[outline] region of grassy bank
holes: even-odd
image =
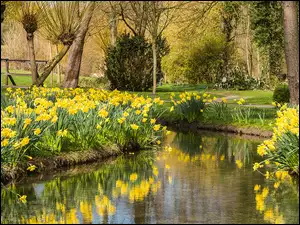
[[[104,147],[101,151],[99,150],[93,150],[62,153],[56,156],[44,157],[36,157],[30,160],[30,165],[34,166],[38,169],[34,169],[34,173],[41,173],[47,171],[55,171],[56,169],[89,163],[99,161],[101,161],[110,157],[115,156],[122,154],[122,151],[115,146]],[[31,170],[27,170],[28,162],[21,161],[16,165],[9,165],[7,164],[2,166],[1,181],[4,185],[11,182],[17,182],[21,178],[33,173]]]

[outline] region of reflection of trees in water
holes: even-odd
[[[202,136],[198,135],[193,134],[195,133],[190,132],[188,133],[177,133],[171,145],[183,151],[183,152],[187,153],[191,155],[198,154],[200,153],[200,145],[202,145]]]

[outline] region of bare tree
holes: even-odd
[[[41,28],[42,25],[41,20],[41,11],[37,6],[35,2],[25,1],[23,2],[10,2],[10,4],[8,4],[9,17],[14,20],[15,20],[23,25],[23,27],[26,32],[27,41],[29,49],[30,67],[31,67],[32,81],[33,83],[37,81],[38,75],[37,67],[36,62],[34,43],[34,34],[37,30]]]
[[[134,35],[145,37],[147,24],[148,23],[149,13],[149,8],[150,2],[148,1],[127,1],[129,2],[125,2],[119,3],[119,5],[120,11],[119,9],[120,15],[122,20],[128,28],[132,31]]]
[[[153,59],[153,89],[152,94],[154,95],[156,94],[157,78],[156,80],[157,68],[157,44],[158,36],[159,38],[162,34],[162,33],[167,27],[170,23],[175,17],[175,10],[179,8],[182,3],[167,2],[159,1],[150,1],[148,7],[148,12],[146,28],[150,34],[151,38],[152,45]]]
[[[290,103],[294,105],[299,105],[299,30],[297,10],[297,5],[296,1],[282,1],[282,3],[284,14],[284,30],[285,48],[285,52],[287,67],[287,77],[289,86],[290,94]]]
[[[82,10],[82,11],[78,17],[77,2],[52,2],[48,1],[46,2],[38,2],[38,6],[42,11],[43,25],[44,23],[43,29],[41,29],[41,32],[46,39],[50,40],[53,44],[62,43],[63,47],[60,52],[50,60],[47,63],[42,69],[41,75],[33,85],[37,85],[38,86],[42,85],[51,72],[55,67],[58,64],[68,51],[74,40],[78,31],[83,15],[86,10]]]
[[[87,8],[87,9],[81,22],[74,41],[70,50],[70,51],[68,59],[68,64],[66,70],[64,82],[63,86],[67,88],[74,88],[78,86],[78,84],[80,69],[83,51],[85,37],[89,28],[89,24],[91,20],[95,6],[95,2],[89,2]]]

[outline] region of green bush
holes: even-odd
[[[277,102],[281,104],[285,103],[289,103],[290,95],[289,89],[287,84],[282,84],[278,86],[277,86],[274,91],[273,96],[273,101]]]
[[[168,75],[168,81],[174,83],[186,83],[186,82],[194,84],[205,82],[206,83],[214,83],[217,77],[221,72],[220,68],[222,64],[222,55],[224,51],[225,45],[224,39],[218,36],[208,35],[192,42],[187,43],[185,42],[180,45],[175,45],[174,50],[167,56],[163,58],[163,68]]]
[[[215,87],[220,88],[226,89],[245,90],[251,90],[255,89],[260,88],[264,85],[263,84],[262,82],[248,75],[246,69],[243,67],[235,66],[228,69],[228,76],[223,78],[221,81],[215,84]]]
[[[110,87],[113,91],[113,89],[133,91],[145,91],[149,89],[152,85],[153,76],[152,75],[152,52],[151,45],[145,41],[144,37],[136,36],[131,37],[129,34],[123,34],[118,38],[115,46],[109,48],[105,61],[107,69],[105,72],[105,76],[109,79],[110,83]]]

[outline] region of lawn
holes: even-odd
[[[198,84],[194,85],[188,84],[177,85],[173,84],[165,84],[157,87],[157,96],[166,101],[168,101],[171,93],[173,92],[176,94],[183,92],[202,92],[206,91],[211,94],[212,97],[218,97],[216,98],[226,97],[232,97],[228,99],[228,103],[235,103],[234,99],[244,98],[246,100],[246,104],[265,105],[271,105],[273,92],[268,90],[248,90],[244,91],[230,90],[218,90],[212,89],[212,85],[208,84]],[[27,77],[23,76],[12,76],[18,86],[30,86],[32,82],[30,76]],[[140,95],[152,97],[152,91],[150,90],[146,92],[134,92]],[[2,72],[1,70],[1,85],[4,85],[5,79],[5,70]],[[52,87],[51,82],[51,75],[46,80],[45,84],[49,87]],[[11,70],[12,73],[30,73],[29,71],[19,70]],[[53,86],[56,87],[56,76],[54,73],[53,82]],[[82,77],[81,75],[80,79],[96,79],[91,77]],[[9,79],[9,84],[11,84],[10,81]],[[63,75],[62,78],[63,81]]]
[[[17,86],[29,86],[32,84],[32,80],[31,76],[12,76]],[[22,70],[15,70],[11,69],[10,72],[13,73],[30,74],[32,73],[30,71]],[[1,85],[5,85],[5,76],[6,72],[5,70],[1,70]],[[51,87],[51,76],[50,76],[46,79],[45,84],[49,87]],[[55,87],[56,85],[56,77],[54,74],[54,78],[53,81]],[[8,84],[10,85],[12,84],[9,78],[8,79]]]
[[[32,80],[30,76],[13,76],[13,78],[17,86],[29,86],[32,84]],[[15,73],[30,74],[30,71],[22,70],[15,70],[11,69],[10,71],[11,73]],[[1,85],[5,85],[5,75],[6,71],[4,70],[2,71],[1,72]],[[49,75],[46,80],[45,83],[47,87],[52,87],[51,82],[51,75]],[[57,87],[56,78],[56,74],[53,74],[53,87]],[[93,80],[97,78],[89,77],[85,77],[81,76],[79,79],[79,81],[83,79],[88,79]],[[61,78],[63,82],[64,77],[63,73],[61,77]],[[9,79],[8,80],[8,84],[11,85],[11,83]]]
[[[246,104],[263,105],[271,105],[273,92],[268,90],[248,90],[244,91],[232,90],[216,90],[208,88],[210,85],[203,84],[193,85],[176,85],[166,84],[161,86],[157,87],[157,96],[161,97],[161,99],[165,100],[169,100],[169,95],[173,92],[176,94],[187,91],[188,92],[202,92],[206,91],[208,93],[213,97],[221,98],[222,97],[231,97],[233,98],[228,100],[228,103],[235,103],[234,99],[238,99],[243,98],[246,100]],[[145,96],[152,96],[152,92],[151,91],[147,92],[136,92],[139,94]]]

